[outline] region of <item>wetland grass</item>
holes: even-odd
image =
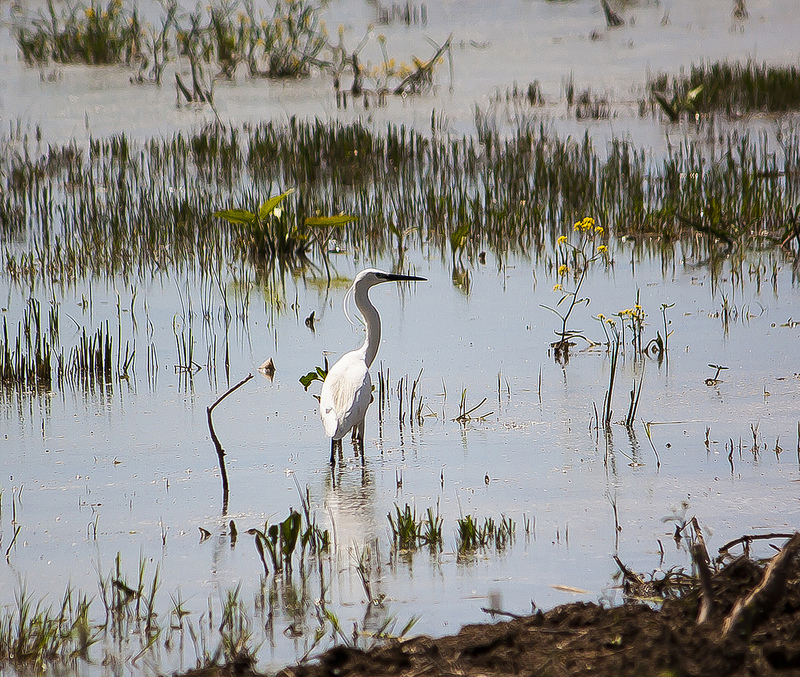
[[[45,9],[40,9],[38,15],[15,26],[15,37],[24,60],[30,65],[45,64],[51,61],[62,63],[82,63],[94,65],[123,64],[130,65],[141,58],[143,46],[141,42],[143,30],[136,7],[129,10],[124,8],[121,0],[110,0],[104,5],[93,0],[90,4],[70,6],[65,10],[57,11],[53,0],[48,0]]]
[[[30,298],[23,311],[16,337],[9,336],[7,317],[3,317],[3,341],[0,347],[0,382],[5,386],[16,386],[23,389],[39,389],[50,390],[53,381],[52,357],[53,349],[58,343],[58,314],[55,308],[51,309],[49,332],[44,328],[41,312],[41,305],[36,299]]]
[[[465,387],[462,391],[459,406],[459,410],[458,415],[452,420],[464,425],[471,421],[482,421],[493,414],[493,411],[486,413],[477,414],[477,410],[487,402],[488,398],[485,397],[476,405],[468,407],[467,402],[467,391]]]
[[[157,663],[166,655],[179,654],[182,663],[187,634],[191,639],[195,650],[194,664],[198,668],[232,664],[252,664],[261,642],[253,631],[257,609],[249,609],[242,600],[239,587],[222,592],[219,604],[220,623],[213,626],[214,604],[210,597],[207,610],[199,615],[186,607],[180,592],[170,595],[171,607],[162,615],[159,593],[161,582],[158,565],[150,574],[145,560],[141,559],[134,577],[130,579],[122,567],[121,558],[118,554],[108,575],[99,573],[99,596],[93,598],[68,586],[60,603],[54,606],[35,600],[23,585],[15,595],[15,603],[0,610],[0,668],[10,668],[19,673],[33,670],[40,672],[63,667],[79,671],[86,665],[97,663],[99,650],[103,664],[125,664],[133,666],[146,655]]]
[[[71,144],[38,150],[23,140],[6,140],[13,151],[0,158],[5,197],[0,203],[0,231],[9,237],[2,253],[1,267],[14,283],[35,286],[39,280],[60,284],[88,277],[136,276],[172,268],[210,273],[233,261],[253,269],[258,277],[311,274],[327,264],[327,248],[333,239],[344,252],[358,248],[366,257],[397,256],[397,233],[403,233],[403,247],[421,247],[462,264],[488,249],[500,262],[512,253],[544,257],[577,213],[592,213],[604,227],[603,246],[624,235],[670,242],[683,238],[693,259],[713,261],[753,247],[782,247],[791,257],[799,245],[796,196],[800,193],[800,155],[796,129],[784,128],[780,148],[774,151],[767,136],[730,133],[710,150],[686,140],[659,159],[623,140],[613,140],[601,158],[588,136],[562,138],[543,127],[522,126],[506,138],[489,131],[476,138],[430,136],[393,124],[380,133],[359,124],[290,121],[284,125],[267,123],[237,128],[217,124],[136,146],[124,136],[92,141],[86,150]],[[275,184],[303,186],[279,220],[259,233],[255,247],[241,245],[255,240],[248,224],[220,227],[213,215],[223,205],[259,205],[256,195],[269,193]],[[358,214],[358,221],[317,223],[313,220],[323,215]],[[449,225],[471,223],[468,238]],[[558,266],[578,263],[566,259]]]
[[[90,4],[78,3],[65,9],[56,9],[53,0],[48,0],[46,8],[33,15],[18,17],[15,23],[14,35],[22,57],[30,65],[83,63],[93,65],[121,64],[138,69],[130,79],[132,83],[161,83],[166,64],[176,57],[188,61],[190,73],[180,73],[180,61],[174,74],[178,101],[210,104],[216,115],[213,100],[213,84],[216,79],[234,81],[238,70],[244,67],[251,78],[291,79],[306,78],[316,72],[332,77],[338,107],[347,107],[347,93],[341,87],[343,75],[351,78],[350,96],[362,97],[364,107],[385,104],[388,95],[415,95],[432,90],[434,72],[445,55],[449,56],[452,77],[451,37],[436,49],[427,61],[411,56],[410,65],[402,61],[399,66],[387,53],[385,35],[378,38],[384,60],[378,65],[360,63],[359,53],[370,38],[371,27],[355,50],[348,50],[343,42],[344,27],[340,28],[338,44],[332,43],[316,6],[305,0],[280,0],[265,11],[252,0],[219,0],[190,12],[181,12],[176,0],[161,3],[160,25],[156,27],[140,19],[137,5],[124,6],[121,0],[110,0],[106,6],[94,0]],[[372,89],[363,85],[367,78],[373,83]]]
[[[661,109],[672,121],[676,121],[685,113],[693,115],[707,115],[719,112],[734,117],[756,113],[781,113],[800,110],[800,69],[796,66],[758,64],[752,61],[744,63],[723,61],[692,66],[688,74],[670,78],[666,73],[653,78],[649,83],[651,94]]]
[[[406,504],[402,510],[396,503],[394,515],[390,512],[387,516],[390,526],[393,547],[402,551],[413,551],[422,545],[427,545],[434,549],[441,548],[443,541],[442,529],[443,521],[439,513],[438,501],[435,508],[428,507],[423,518],[418,517],[416,509]]]
[[[15,604],[0,610],[0,665],[13,665],[15,669],[33,668],[41,671],[50,663],[74,664],[79,659],[87,659],[90,647],[97,642],[97,631],[89,617],[90,601],[85,594],[76,593],[68,587],[59,607],[45,606],[44,601],[34,602],[24,585],[15,593]]]
[[[491,517],[485,517],[482,525],[476,516],[469,514],[457,520],[456,547],[459,554],[469,554],[491,546],[500,551],[513,544],[515,537],[516,524],[512,519],[503,515],[498,523]]]

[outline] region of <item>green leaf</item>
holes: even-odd
[[[327,368],[318,367],[299,379],[300,383],[303,385],[306,392],[310,386],[314,381],[318,380],[322,382],[324,381],[327,375]]]
[[[291,511],[289,517],[280,524],[281,532],[282,550],[284,557],[288,559],[291,556],[296,545],[301,525],[301,517],[299,513]]]
[[[256,215],[249,211],[244,209],[232,209],[228,210],[222,210],[216,212],[212,215],[218,218],[222,218],[230,222],[251,225],[256,221]]]
[[[312,371],[307,374],[299,378],[300,383],[303,385],[305,390],[307,391],[311,384],[316,380],[321,380],[316,372],[317,371]]]
[[[281,194],[273,197],[262,204],[259,210],[259,219],[263,220],[272,213],[279,204],[290,194],[295,191],[293,188]]]
[[[705,86],[701,84],[688,92],[686,98],[688,102],[693,103],[696,98],[701,94]]]
[[[352,222],[357,220],[357,217],[343,214],[341,215],[314,217],[310,217],[305,220],[305,225],[312,227],[330,227],[341,226],[347,223]]]

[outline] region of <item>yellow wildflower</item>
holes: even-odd
[[[569,267],[565,264],[563,264],[559,266],[558,270],[558,274],[559,276],[563,276],[567,274],[569,271]]]
[[[601,253],[605,253],[609,250],[608,249],[606,245],[600,245],[598,248],[598,252]]]
[[[558,283],[560,284],[555,284],[553,287],[553,291],[562,291],[563,289],[563,288],[562,284]]]
[[[563,245],[567,243],[568,239],[567,236],[563,235],[558,238],[557,242],[559,245]]]

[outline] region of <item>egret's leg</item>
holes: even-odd
[[[331,439],[331,448],[330,463],[332,466],[335,465],[336,460],[335,455],[336,449],[338,445],[340,442],[337,443],[337,440]]]
[[[353,444],[357,456],[360,452],[363,460],[364,450],[363,444],[364,434],[364,422],[363,419],[360,423],[353,427]]]

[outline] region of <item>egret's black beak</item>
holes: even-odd
[[[416,276],[405,275],[388,273],[376,273],[376,276],[385,281],[427,281],[427,278]]]

